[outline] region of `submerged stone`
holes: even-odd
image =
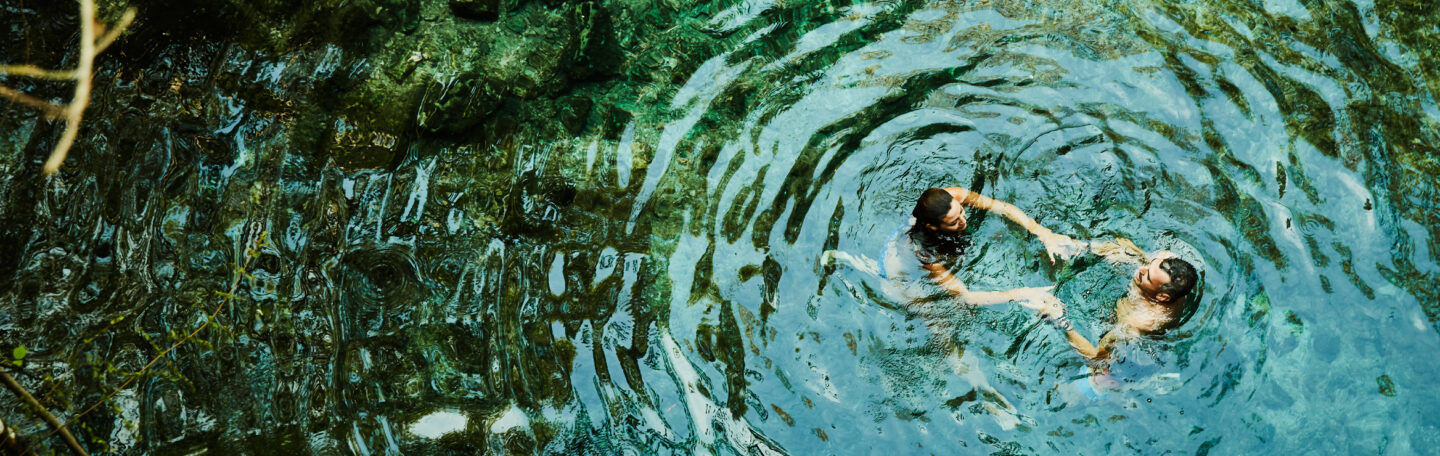
[[[458,136],[476,132],[476,128],[501,104],[504,84],[478,72],[456,75],[452,81],[437,81],[430,84],[417,116],[417,124],[427,131],[444,135]]]
[[[493,21],[498,19],[500,11],[499,0],[449,0],[449,6],[456,16],[468,19],[483,21]]]
[[[1376,378],[1380,394],[1389,397],[1393,397],[1396,395],[1395,386],[1393,382],[1387,374],[1383,374]]]

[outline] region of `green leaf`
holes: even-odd
[[[21,345],[16,347],[13,351],[13,358],[17,361],[16,365],[18,365],[18,361],[23,360],[27,353],[27,348],[23,345]]]

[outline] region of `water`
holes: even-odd
[[[306,76],[370,64],[320,49],[296,61],[239,51],[209,70],[227,84],[179,81],[200,89],[194,125],[128,124],[98,115],[69,173],[45,182],[26,170],[35,145],[5,157],[4,216],[16,259],[0,301],[4,344],[28,346],[24,379],[59,416],[82,411],[222,304],[235,265],[252,256],[236,302],[221,309],[216,323],[83,421],[76,431],[98,449],[176,454],[212,447],[247,453],[918,454],[1309,453],[1424,454],[1440,442],[1440,396],[1436,299],[1436,80],[1431,49],[1435,8],[1391,2],[881,2],[841,6],[755,1],[714,7],[689,26],[722,44],[719,55],[681,55],[683,75],[637,89],[639,100],[598,99],[628,112],[614,128],[588,128],[573,138],[514,136],[495,145],[434,138],[373,143],[394,162],[317,153],[310,128],[258,107],[245,91],[263,88],[278,97],[326,97]],[[921,190],[960,185],[1014,204],[1057,232],[1081,238],[1128,237],[1146,249],[1173,248],[1195,256],[1204,281],[1194,312],[1176,332],[1126,349],[1131,387],[1091,402],[1070,386],[1082,364],[1060,336],[1022,309],[1004,305],[956,315],[946,326],[965,351],[957,368],[932,343],[926,324],[883,295],[879,278],[835,254],[874,260]],[[977,291],[1056,284],[1081,332],[1097,338],[1128,273],[1089,259],[1051,266],[1037,242],[998,217],[974,218],[960,277]],[[14,117],[3,123],[16,145],[45,127]],[[2,415],[44,429],[17,400]],[[100,97],[96,111],[123,110],[133,99]],[[246,249],[263,231],[272,241],[251,255]],[[156,109],[186,109],[161,97]]]

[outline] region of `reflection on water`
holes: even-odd
[[[418,436],[431,439],[436,439],[446,434],[463,430],[467,422],[467,416],[453,411],[439,411],[423,417],[410,426],[409,431]],[[497,420],[493,427],[502,427],[501,420]],[[508,426],[503,429],[508,429],[515,426]]]
[[[92,125],[93,135],[108,135],[73,172],[41,183],[22,173],[22,158],[6,156],[5,218],[18,252],[0,314],[5,343],[29,345],[25,378],[60,412],[76,413],[203,320],[247,254],[254,257],[239,300],[198,341],[184,345],[75,430],[102,449],[178,453],[213,447],[260,453],[786,453],[973,452],[1048,453],[1322,451],[1412,454],[1440,444],[1437,367],[1413,359],[1436,350],[1437,201],[1432,153],[1438,139],[1433,36],[1411,18],[1427,8],[1403,2],[880,2],[841,7],[749,1],[715,14],[704,31],[728,44],[723,54],[705,57],[658,106],[634,105],[624,127],[567,138],[518,137],[493,147],[422,138],[395,152],[395,163],[372,170],[303,147],[310,128],[244,105],[234,87],[308,96],[286,78],[335,71],[335,58],[307,67],[260,55],[233,55],[210,70],[227,83],[185,82],[202,88],[195,125]],[[1019,307],[987,308],[953,315],[954,352],[937,349],[926,326],[879,293],[882,283],[868,267],[923,188],[960,185],[1015,204],[1055,231],[1081,238],[1129,237],[1145,248],[1187,250],[1203,272],[1203,291],[1192,316],[1173,334],[1126,348],[1132,386],[1092,401],[1071,386],[1081,362],[1058,335]],[[1052,266],[1029,236],[995,217],[974,217],[960,276],[974,290],[1053,285],[1083,333],[1098,337],[1128,274],[1089,257]],[[6,424],[29,416],[18,403],[4,403]],[[263,231],[275,242],[255,253],[245,249]],[[129,100],[116,95],[96,109],[121,109]]]

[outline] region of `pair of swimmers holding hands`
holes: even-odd
[[[1033,310],[1063,331],[1068,341],[1098,374],[1104,374],[1114,344],[1127,338],[1161,333],[1179,324],[1186,301],[1197,280],[1195,267],[1170,251],[1146,253],[1122,237],[1109,241],[1079,241],[1047,229],[1013,205],[959,187],[929,188],[916,200],[910,225],[897,231],[887,246],[885,275],[894,282],[910,280],[929,282],[948,292],[962,305],[981,306],[1013,302]],[[951,271],[946,263],[958,259],[960,246],[957,235],[967,228],[967,208],[996,212],[1027,230],[1043,243],[1051,262],[1089,253],[1098,255],[1115,264],[1132,264],[1136,268],[1125,295],[1116,301],[1114,325],[1095,343],[1074,329],[1066,317],[1064,304],[1049,292],[1053,287],[1030,287],[999,291],[971,291]],[[912,311],[922,316],[941,310],[931,300],[906,298]]]

